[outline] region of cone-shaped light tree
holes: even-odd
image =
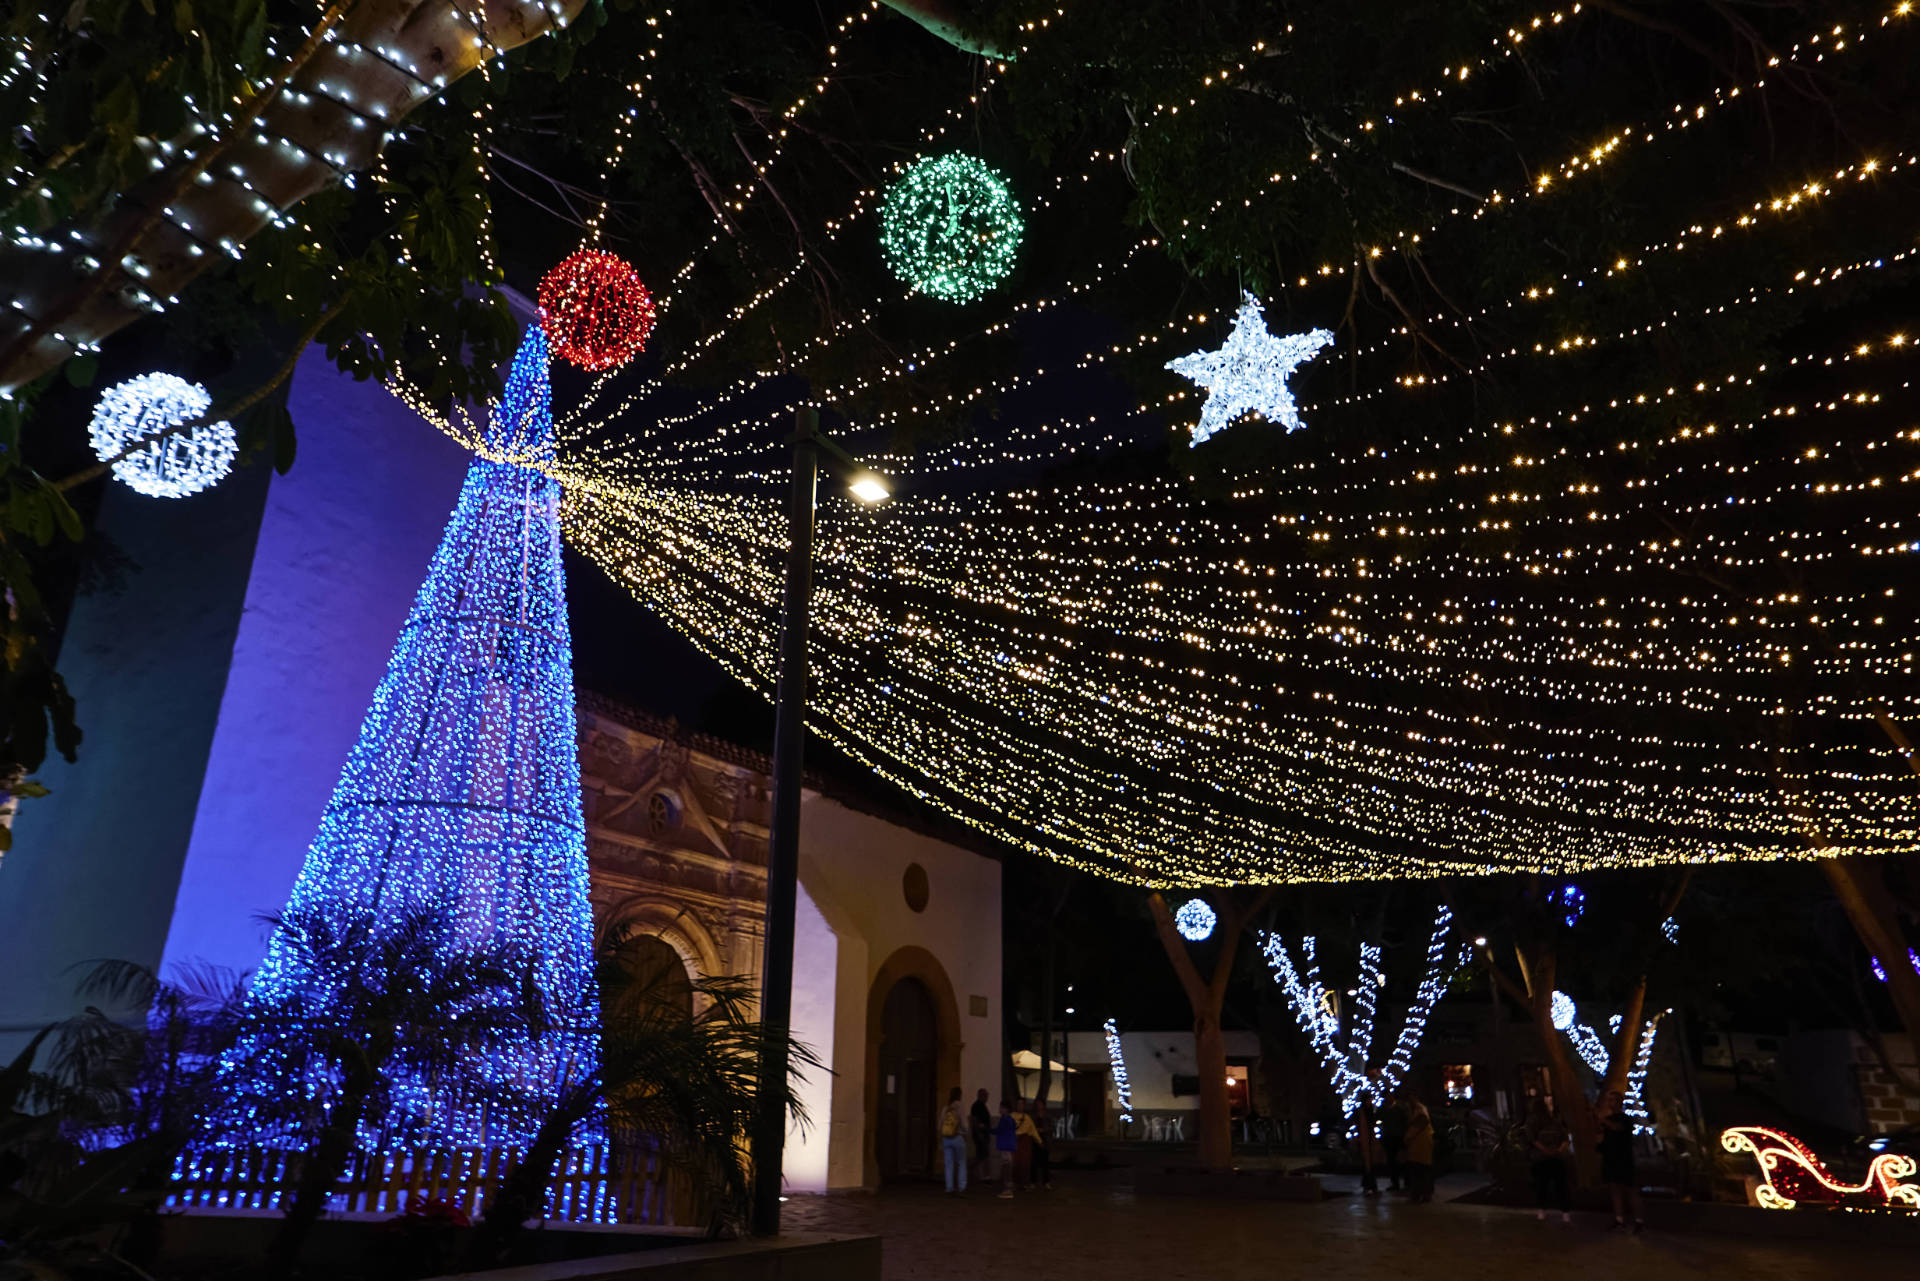
[[[474,1000],[523,1006],[528,1014],[518,1035],[491,1035],[480,1061],[435,1081],[408,1079],[403,1068],[385,1074],[382,1097],[360,1122],[360,1143],[369,1149],[399,1142],[525,1144],[540,1102],[594,1066],[598,1034],[571,657],[558,521],[561,487],[533,468],[552,452],[552,431],[545,336],[534,326],[526,334],[486,437],[491,458],[476,459],[290,897],[284,919],[373,933],[427,916],[443,922],[440,946],[457,956],[513,957],[511,981]],[[282,1025],[328,1015],[330,994],[364,988],[367,976],[331,973],[284,928],[272,944],[249,998],[255,1010],[297,1009],[299,1019],[263,1019],[255,1041],[291,1035]],[[322,1097],[338,1084],[311,1067],[235,1090],[240,1099]],[[258,1064],[314,1063],[244,1043],[233,1058],[236,1073],[258,1072]],[[276,1142],[273,1107],[228,1127],[256,1141]]]

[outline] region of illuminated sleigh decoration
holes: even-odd
[[[1721,1144],[1729,1153],[1750,1153],[1756,1158],[1764,1183],[1754,1191],[1761,1208],[1791,1210],[1803,1201],[1814,1204],[1842,1207],[1866,1205],[1920,1211],[1920,1185],[1904,1181],[1916,1172],[1916,1159],[1905,1154],[1881,1153],[1870,1161],[1865,1182],[1855,1186],[1838,1181],[1806,1146],[1790,1135],[1760,1127],[1731,1127],[1722,1133]]]

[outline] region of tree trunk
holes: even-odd
[[[572,1134],[575,1118],[557,1106],[544,1120],[526,1154],[507,1174],[496,1191],[487,1201],[470,1247],[468,1265],[478,1271],[503,1264],[525,1222],[541,1211],[557,1165]]]
[[[1230,1102],[1226,1085],[1226,1057],[1223,1031],[1219,1022],[1218,1010],[1204,1014],[1197,1011],[1194,1025],[1196,1070],[1198,1074],[1200,1113],[1197,1158],[1202,1168],[1223,1169],[1231,1166],[1232,1144]]]
[[[1202,980],[1161,893],[1150,894],[1149,903],[1159,937],[1193,1010],[1196,1066],[1199,1075],[1198,1164],[1207,1169],[1225,1169],[1231,1164],[1231,1111],[1227,1089],[1224,1037],[1219,1019],[1238,944],[1246,924],[1271,897],[1274,887],[1267,887],[1245,908],[1229,900],[1218,903],[1216,933],[1220,951],[1210,980]]]
[[[1498,986],[1530,1011],[1546,1059],[1556,1107],[1573,1140],[1572,1171],[1576,1187],[1589,1187],[1598,1183],[1598,1154],[1594,1144],[1595,1125],[1592,1105],[1584,1093],[1564,1034],[1553,1026],[1551,1008],[1557,975],[1557,953],[1543,943],[1529,953],[1516,949],[1516,956],[1525,986],[1518,985],[1488,956],[1489,968]]]
[[[292,1202],[268,1250],[269,1271],[277,1277],[291,1272],[311,1228],[324,1212],[334,1187],[346,1169],[357,1146],[358,1128],[371,1091],[372,1077],[356,1075],[345,1083],[339,1104],[334,1109],[301,1170]]]
[[[1595,1138],[1595,1117],[1593,1107],[1583,1088],[1565,1035],[1552,1025],[1551,1000],[1557,968],[1557,957],[1550,952],[1536,955],[1531,974],[1541,980],[1530,995],[1530,1007],[1547,1058],[1558,1111],[1573,1138],[1573,1173],[1576,1186],[1589,1187],[1598,1184],[1599,1166]]]
[[[1041,1049],[1037,1098],[1039,1107],[1044,1111],[1050,1104],[1054,991],[1055,980],[1054,917],[1048,918],[1046,952],[1043,974],[1043,1003]]]
[[[1893,908],[1880,863],[1867,858],[1823,858],[1821,867],[1859,937],[1879,961],[1886,974],[1888,992],[1896,1012],[1911,1039],[1920,1045],[1920,977],[1907,957],[1908,947]]]
[[[75,252],[49,255],[0,240],[0,274],[15,298],[33,300],[29,312],[9,311],[0,327],[0,390],[12,390],[149,312],[142,296],[161,301],[180,295],[203,270],[225,259],[279,214],[343,176],[371,168],[392,129],[414,108],[487,59],[546,33],[580,12],[586,0],[561,0],[535,5],[503,0],[358,0],[311,55],[283,69],[285,85],[269,95],[253,125],[197,142],[191,135],[177,142],[180,159],[139,182],[98,222],[80,218],[41,233],[44,239],[74,246]],[[238,168],[249,186],[226,180],[194,181],[201,168],[222,176]],[[86,253],[102,260],[93,272],[75,274],[72,267]],[[269,207],[264,212],[254,203],[256,190]],[[359,50],[386,50],[386,56],[371,56]],[[122,262],[138,263],[137,275]]]
[[[1625,1095],[1629,1073],[1638,1051],[1643,1022],[1648,981],[1642,974],[1630,994],[1620,1027],[1610,1054],[1609,1069],[1603,1086],[1604,1090],[1616,1090]]]

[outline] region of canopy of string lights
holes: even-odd
[[[1184,26],[1167,4],[1126,20],[1016,2],[970,38],[969,76],[956,102],[928,102],[871,179],[842,180],[829,209],[784,198],[834,162],[831,135],[857,101],[862,42],[898,15],[863,7],[841,23],[793,101],[754,107],[767,143],[733,185],[702,192],[715,223],[679,263],[642,252],[644,216],[603,207],[588,228],[658,282],[658,353],[556,396],[565,531],[576,546],[741,680],[772,692],[783,542],[783,425],[806,404],[897,488],[877,509],[822,495],[811,725],[878,774],[1012,844],[1121,879],[1156,885],[1380,878],[1906,851],[1920,848],[1920,796],[1911,749],[1920,425],[1914,414],[1917,112],[1904,72],[1920,52],[1907,3],[1757,11],[1706,5],[1677,25],[1627,7],[1397,6],[1395,15],[1255,6]],[[877,211],[889,183],[920,155],[986,152],[1027,220],[1014,274],[964,307],[918,298],[879,267]],[[1334,345],[1290,375],[1301,431],[1249,418],[1188,449],[1207,393],[1163,366],[1225,342],[1243,289],[1262,300],[1273,333],[1332,330]],[[754,210],[794,232],[784,256],[719,301],[713,264]],[[607,164],[634,145],[636,112],[616,118]],[[420,409],[484,453],[473,428]],[[658,58],[633,83],[657,93]]]

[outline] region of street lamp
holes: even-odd
[[[892,496],[886,478],[865,467],[819,431],[818,410],[806,406],[797,413],[789,507],[790,542],[784,592],[772,772],[772,810],[768,849],[760,1017],[763,1026],[782,1035],[763,1044],[758,1066],[756,1107],[750,1141],[754,1175],[752,1226],[755,1235],[770,1236],[779,1233],[786,1114],[781,1098],[789,1067],[784,1036],[790,1030],[809,617],[816,492],[821,454],[845,481],[854,498],[872,505]]]

